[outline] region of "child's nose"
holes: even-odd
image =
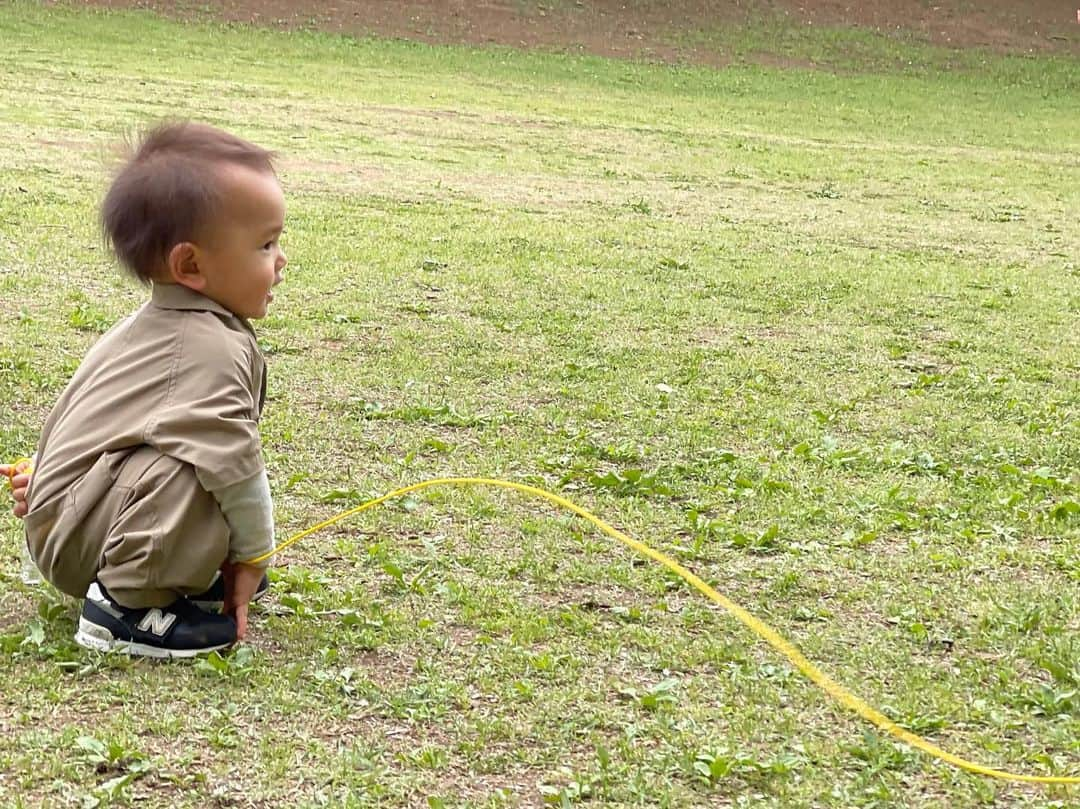
[[[276,263],[276,269],[279,273],[288,263],[288,259],[286,255],[283,250],[279,247],[278,252],[278,257]]]

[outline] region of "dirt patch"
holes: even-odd
[[[488,0],[480,2],[465,0],[211,0],[90,0],[89,4],[119,8],[142,8],[184,19],[218,19],[286,29],[306,28],[351,34],[403,38],[434,43],[509,46],[671,62],[718,64],[726,59],[714,49],[688,44],[695,34],[747,23],[752,15],[777,15],[799,25],[854,27],[889,34],[900,34],[955,48],[983,47],[1005,52],[1049,52],[1080,53],[1080,28],[1076,0],[981,0],[977,3],[966,0],[868,0],[856,3],[849,0],[674,0],[664,3],[635,0]]]
[[[0,634],[6,634],[24,628],[36,614],[36,606],[32,599],[21,596],[14,593],[9,593],[0,603]]]
[[[1025,2],[1010,0],[940,0],[876,0],[854,3],[849,0],[777,0],[769,5],[807,24],[868,28],[882,33],[899,32],[911,33],[936,44],[960,48],[985,47],[997,50],[1027,52],[1065,50],[1076,52],[1080,41],[1080,25],[1077,18],[1077,4],[1069,0],[1032,0]]]

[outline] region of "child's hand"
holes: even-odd
[[[248,606],[258,587],[265,572],[262,568],[242,563],[226,563],[221,568],[225,583],[225,596],[223,614],[231,615],[237,623],[237,640],[244,640],[247,628]]]
[[[31,461],[24,460],[12,465],[0,465],[0,475],[9,478],[12,496],[15,502],[13,512],[16,517],[21,518],[27,514],[28,510],[26,496],[31,476]]]

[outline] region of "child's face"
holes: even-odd
[[[202,293],[240,317],[254,319],[263,318],[273,297],[271,289],[283,279],[281,273],[288,260],[278,243],[284,224],[285,205],[281,187],[273,174],[236,166],[223,168],[224,181],[223,208],[219,223],[211,226],[205,239],[201,239],[198,248],[198,264],[206,280]]]

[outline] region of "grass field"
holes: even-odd
[[[838,73],[735,66],[722,71],[178,23],[0,2],[0,458],[29,453],[46,414],[88,345],[146,295],[118,272],[101,246],[94,215],[118,137],[161,116],[193,116],[275,147],[290,207],[284,244],[292,261],[270,316],[257,326],[272,374],[263,434],[281,536],[399,485],[448,474],[497,476],[553,489],[670,554],[785,634],[824,669],[903,725],[969,759],[1022,772],[1080,773],[1080,67],[1074,59],[961,54],[832,31],[799,42],[854,54]],[[271,596],[258,608],[250,646],[191,665],[157,665],[89,654],[72,643],[76,609],[19,582],[15,520],[5,513],[0,561],[0,804],[7,806],[619,806],[877,807],[1080,806],[1080,790],[1008,785],[961,773],[892,742],[832,704],[767,647],[684,585],[545,504],[498,491],[430,491],[362,516],[293,547],[278,560]]]

